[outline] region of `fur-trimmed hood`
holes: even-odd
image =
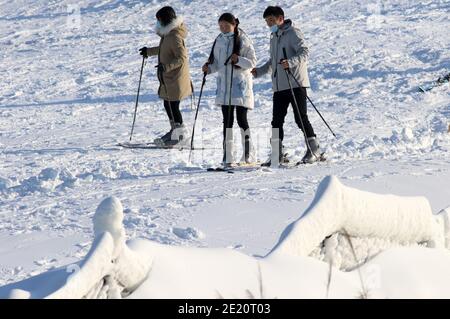
[[[177,16],[171,23],[165,26],[155,28],[155,32],[160,36],[163,37],[167,35],[173,30],[178,28],[179,30],[178,31],[182,37],[182,38],[186,38],[187,36],[187,29],[184,24],[184,18],[181,16]]]

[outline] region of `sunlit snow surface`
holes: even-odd
[[[221,159],[221,111],[214,105],[215,77],[208,76],[196,129],[196,145],[203,145],[207,150],[194,152],[193,163],[188,164],[189,151],[119,149],[115,144],[129,140],[141,60],[137,50],[144,45],[156,45],[160,39],[152,31],[159,2],[87,0],[72,8],[71,1],[24,1],[2,1],[0,18],[0,167],[0,286],[76,261],[85,256],[92,243],[92,218],[99,201],[112,194],[123,202],[125,230],[129,238],[139,237],[165,244],[200,247],[228,247],[251,255],[264,256],[273,247],[285,227],[300,216],[311,201],[318,184],[326,175],[336,175],[347,185],[368,191],[427,197],[434,213],[450,205],[450,135],[448,131],[450,112],[449,84],[425,94],[416,92],[419,85],[430,83],[450,69],[450,40],[445,31],[449,26],[447,1],[433,1],[423,4],[412,1],[389,1],[379,7],[368,1],[283,1],[286,13],[304,33],[311,51],[309,68],[312,85],[310,96],[337,135],[337,140],[330,134],[313,109],[309,108],[310,118],[328,158],[326,163],[292,169],[272,169],[228,174],[204,172],[203,167],[217,164]],[[259,65],[268,59],[269,31],[262,17],[267,1],[172,1],[172,5],[184,18],[191,34],[186,43],[190,53],[191,73],[198,96],[202,76],[200,68],[209,55],[211,44],[218,33],[217,18],[222,12],[230,11],[236,14],[255,45]],[[166,132],[169,127],[161,101],[157,99],[156,58],[146,63],[134,139],[137,143],[150,141]],[[272,112],[272,91],[269,77],[254,80],[256,107],[248,116],[257,143],[259,160],[265,160],[269,149],[268,131]],[[305,147],[290,110],[286,122],[286,146],[293,161],[302,157]],[[191,127],[195,115],[189,100],[182,102],[184,121]],[[237,145],[240,138],[236,130],[235,139]]]

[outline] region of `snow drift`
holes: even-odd
[[[119,200],[114,197],[104,199],[97,209],[93,219],[95,239],[90,250],[82,262],[56,270],[48,272],[19,283],[9,290],[0,289],[0,297],[23,298],[48,298],[52,299],[93,298],[118,298],[126,296],[129,292],[137,287],[146,277],[150,269],[150,263],[143,255],[139,255],[130,250],[125,242],[125,231],[123,225],[123,209]]]
[[[404,197],[369,193],[342,185],[336,177],[331,176],[325,178],[319,186],[314,199],[310,206],[300,218],[285,229],[278,243],[269,254],[288,254],[296,256],[307,256],[311,255],[320,259],[326,259],[342,269],[347,270],[388,248],[403,246],[423,245],[427,247],[440,248],[450,248],[448,237],[450,233],[448,211],[444,210],[434,217],[428,199],[421,197]],[[357,256],[355,261],[354,252]]]
[[[344,298],[355,298],[361,293],[361,285],[356,270],[363,271],[374,265],[383,269],[383,277],[375,280],[376,284],[369,287],[373,297],[424,297],[439,296],[450,293],[450,284],[444,280],[436,286],[436,278],[447,276],[450,263],[449,208],[433,216],[428,200],[421,197],[403,197],[370,193],[343,186],[336,177],[329,176],[322,181],[310,206],[300,218],[286,228],[277,244],[265,258],[255,258],[230,249],[211,249],[168,246],[145,240],[133,240],[126,243],[123,222],[123,208],[119,200],[113,197],[107,198],[99,205],[93,218],[95,238],[91,249],[82,262],[0,288],[0,297],[5,298],[216,298],[322,298],[326,296]],[[422,278],[416,286],[408,287],[397,284],[395,280],[402,263],[408,263],[409,269],[404,275],[408,280],[420,273]],[[333,272],[333,283],[327,291],[324,283],[329,271],[329,266],[324,260],[341,269]],[[420,256],[439,261],[440,267],[435,267],[431,272],[420,260]]]

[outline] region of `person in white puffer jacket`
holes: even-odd
[[[202,68],[203,72],[212,73],[218,73],[217,80],[216,104],[221,106],[223,115],[223,145],[224,149],[223,164],[228,165],[234,162],[233,157],[233,137],[232,130],[234,119],[234,111],[236,108],[236,115],[238,124],[241,130],[241,137],[243,148],[243,154],[241,162],[250,163],[254,162],[254,152],[251,141],[250,132],[247,116],[247,111],[254,108],[253,81],[251,71],[256,65],[256,57],[254,48],[252,42],[245,32],[239,28],[239,20],[234,17],[231,13],[223,13],[218,20],[221,33],[215,40],[208,62]]]

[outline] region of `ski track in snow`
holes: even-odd
[[[91,219],[98,204],[104,196],[114,195],[122,200],[125,208],[125,226],[129,237],[143,237],[166,244],[235,248],[254,255],[264,255],[277,239],[284,227],[299,216],[311,199],[319,181],[326,175],[334,174],[353,186],[368,190],[403,195],[427,195],[435,212],[449,205],[450,192],[447,186],[450,175],[448,130],[450,113],[449,83],[424,94],[416,92],[418,86],[432,81],[450,68],[450,39],[444,30],[449,28],[448,1],[432,1],[426,4],[404,1],[384,5],[377,16],[370,12],[369,1],[283,1],[285,11],[303,31],[311,51],[309,68],[312,85],[310,96],[338,136],[335,140],[310,106],[310,117],[329,162],[292,169],[269,169],[231,174],[205,172],[200,169],[218,163],[221,158],[221,113],[214,104],[215,76],[208,76],[196,131],[196,140],[213,149],[195,153],[193,167],[186,165],[190,152],[174,150],[122,150],[114,144],[128,140],[141,61],[137,51],[142,45],[157,45],[158,38],[151,29],[158,1],[80,1],[80,28],[72,28],[67,1],[41,2],[28,1],[2,2],[0,17],[0,71],[2,78],[0,89],[0,262],[0,286],[75,261],[86,253],[92,240]],[[191,1],[171,2],[184,17],[191,34],[187,41],[191,63],[191,73],[197,92],[201,81],[200,68],[207,58],[214,38],[218,33],[216,22],[220,12],[234,11],[254,43],[259,65],[268,59],[269,32],[261,15],[268,2],[261,0],[237,1]],[[145,70],[134,140],[144,142],[163,134],[168,128],[165,112],[156,95],[158,85],[154,68],[156,59],[148,59]],[[255,79],[255,110],[249,113],[249,124],[262,132],[270,126],[272,107],[270,78]],[[285,125],[286,145],[293,160],[299,160],[306,150],[290,110]],[[182,104],[185,121],[190,127],[195,113],[187,99]],[[261,132],[258,158],[264,161],[268,153],[268,139]]]

